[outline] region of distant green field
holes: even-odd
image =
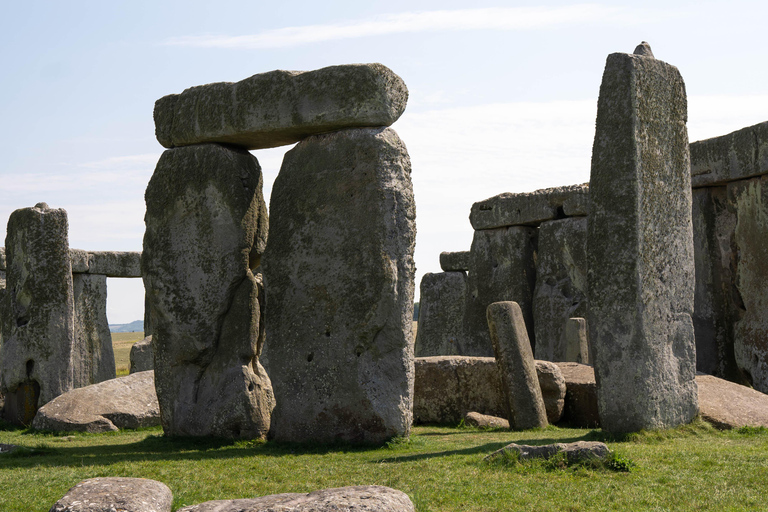
[[[111,334],[115,359],[117,376],[128,375],[130,368],[130,352],[132,345],[144,338],[144,332],[129,332],[127,333],[113,333]]]

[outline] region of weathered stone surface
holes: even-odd
[[[151,335],[136,343],[131,347],[130,356],[130,374],[154,369],[154,355],[152,345],[152,337]]]
[[[71,390],[57,397],[39,409],[32,423],[32,427],[37,430],[98,432],[115,431],[121,429],[154,426],[160,424],[160,413],[155,388],[154,375],[152,371],[146,371]]]
[[[734,324],[743,313],[744,307],[735,278],[738,262],[738,255],[743,252],[736,246],[734,238],[737,220],[736,211],[729,211],[726,187],[707,187],[693,189],[692,219],[694,236],[695,280],[694,311],[692,317],[695,333],[697,370],[736,382],[747,383],[746,379],[737,365],[734,353]],[[761,237],[749,240],[749,246],[762,243]]]
[[[558,443],[546,445],[533,446],[529,445],[520,445],[512,443],[499,450],[485,457],[484,460],[491,460],[503,455],[505,453],[516,453],[520,460],[526,460],[539,458],[548,459],[557,454],[563,452],[569,463],[592,459],[604,459],[609,455],[610,451],[605,443],[590,441],[578,441],[571,443]]]
[[[564,361],[579,362],[577,363],[589,364],[590,360],[589,354],[588,329],[586,318],[570,318],[566,321],[565,336],[565,357]]]
[[[414,423],[434,423],[456,425],[471,411],[480,411],[484,414],[499,417],[506,416],[508,411],[495,358],[489,357],[440,356],[415,358],[414,415]],[[537,374],[549,423],[553,424],[559,421],[564,411],[564,400],[566,396],[566,389],[562,375],[547,362],[535,361]]]
[[[6,269],[6,260],[5,247],[0,247],[0,270],[5,271]]]
[[[567,355],[566,324],[569,318],[586,316],[587,309],[587,264],[586,243],[587,217],[576,217],[542,223],[539,230],[535,288],[533,299],[533,314],[536,339],[535,355],[537,359],[552,361],[570,361]]]
[[[537,378],[535,364],[522,313],[517,303],[509,301],[507,302],[497,302],[489,305],[487,312],[489,330],[501,379],[503,392],[507,396],[508,416],[511,428],[519,430],[540,427],[544,427],[548,424],[541,389]]]
[[[324,68],[307,72],[285,71],[280,70],[256,75],[236,83],[216,83],[190,88],[180,94],[168,95],[158,100],[155,105],[154,116],[157,140],[167,148],[208,142],[225,143],[249,149],[259,149],[291,144],[313,135],[349,128],[389,126],[398,119],[406,107],[408,92],[403,80],[388,68],[380,64],[352,64]]]
[[[690,147],[692,187],[700,187],[725,184],[731,181],[752,177],[768,173],[768,121],[741,129],[726,135],[692,143]]]
[[[470,267],[470,251],[460,251],[458,252],[441,252],[439,258],[441,269],[446,272],[457,271],[467,271]]]
[[[415,510],[411,501],[405,493],[388,487],[373,485],[369,486],[355,486],[318,490],[307,494],[301,493],[289,493],[265,496],[251,499],[223,500],[211,501],[178,509],[178,512],[359,512],[367,511],[376,512],[411,512]]]
[[[650,46],[647,42],[643,41],[641,44],[636,47],[633,53],[636,55],[647,56],[645,57],[655,58],[652,51]]]
[[[34,207],[16,210],[10,215],[5,245],[7,254],[7,328],[3,328],[3,343],[0,349],[0,374],[2,378],[0,393],[6,396],[3,412],[6,421],[22,424],[31,423],[37,408],[79,384],[74,381],[72,360],[75,343],[73,287],[68,242],[68,226],[66,210],[52,209],[42,202]]]
[[[170,489],[164,484],[158,481],[140,478],[112,477],[102,477],[89,479],[81,482],[73,487],[51,508],[49,512],[112,512],[116,511],[135,512],[170,512],[172,505],[172,494]]]
[[[375,442],[409,434],[412,417],[413,365],[412,325],[414,282],[415,204],[410,176],[411,166],[405,146],[393,129],[350,129],[305,139],[286,154],[270,198],[271,234],[263,262],[263,274],[268,295],[266,318],[270,368],[277,402],[271,435],[277,440]]]
[[[472,356],[493,356],[493,349],[489,335],[486,313],[487,308],[492,302],[507,301],[514,301],[519,304],[526,322],[529,338],[533,341],[535,335],[533,327],[532,297],[535,284],[535,252],[537,232],[535,228],[516,226],[487,230],[475,231],[471,248],[470,267],[467,283],[466,307],[463,320],[464,328],[464,336],[460,341],[458,354]]]
[[[415,356],[420,357],[442,355],[450,355],[458,353],[463,332],[463,317],[467,286],[467,275],[463,272],[445,272],[441,273],[425,273],[420,284],[420,301],[418,327],[415,343]]]
[[[590,190],[587,184],[543,189],[528,193],[503,193],[485,200],[474,203],[471,209],[470,218],[470,223],[475,230],[480,230],[519,225],[537,226],[544,221],[561,218],[566,215],[564,208],[566,203],[571,215],[586,215],[586,199]]]
[[[89,267],[88,252],[84,250],[78,249],[70,249],[70,256],[72,268],[72,273],[88,273]]]
[[[114,277],[131,278],[142,277],[141,272],[141,252],[100,251],[100,252],[88,252],[88,272],[92,274],[106,275],[108,277]]]
[[[101,275],[73,274],[73,294],[75,309],[75,348],[73,352],[73,368],[75,381],[81,386],[96,383],[115,378],[116,372],[113,346],[106,311],[107,289],[106,276]]]
[[[260,321],[264,289],[249,269],[258,267],[268,230],[266,207],[262,197],[262,178],[260,166],[254,157],[244,150],[236,150],[213,144],[207,144],[164,151],[146,190],[146,227],[141,269],[149,305],[155,354],[155,377],[163,428],[170,435],[214,436],[236,438],[257,438],[267,436],[274,399],[269,379],[257,359],[263,339],[263,325]]]
[[[565,381],[566,393],[562,420],[574,428],[596,428],[600,426],[600,419],[597,402],[597,389],[594,370],[591,366],[573,362],[558,362],[557,364]]]
[[[499,417],[481,414],[477,412],[468,412],[464,418],[464,425],[469,426],[483,428],[501,428],[510,429],[509,420]]]
[[[590,183],[591,202],[588,227],[589,307],[588,323],[595,363],[602,428],[613,433],[670,427],[691,421],[698,413],[695,379],[695,347],[692,321],[694,282],[690,171],[686,123],[687,107],[684,83],[676,67],[649,57],[616,53],[608,56],[600,92]]]
[[[698,374],[696,378],[698,389],[699,404],[701,418],[719,428],[723,429],[738,428],[745,426],[757,426],[768,427],[768,395],[742,385],[730,382],[710,375]]]

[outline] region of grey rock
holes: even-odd
[[[589,314],[588,318],[596,375],[602,428],[613,433],[671,427],[691,421],[698,412],[695,378],[695,350],[693,326],[694,276],[690,172],[686,123],[687,107],[684,83],[677,68],[661,61],[640,56],[616,53],[608,56],[600,92],[590,182],[591,207],[588,219]]]
[[[152,345],[152,337],[151,335],[136,343],[131,347],[130,356],[130,374],[154,369],[154,355]]]
[[[170,512],[173,500],[171,490],[164,484],[158,481],[140,478],[112,477],[91,478],[79,483],[67,491],[66,495],[54,504],[49,512],[112,512],[116,511],[135,512]]]
[[[520,445],[512,443],[499,450],[485,457],[484,460],[492,460],[506,453],[517,453],[518,460],[543,459],[548,459],[559,453],[563,453],[570,464],[571,463],[592,459],[605,459],[610,453],[608,446],[601,442],[578,441],[571,443],[558,443],[546,445],[533,446],[529,445]]]
[[[653,58],[655,58],[650,46],[647,42],[643,41],[635,48],[633,54]]]
[[[588,216],[590,202],[589,197],[589,187],[588,182],[574,187],[575,191],[566,196],[562,203],[563,212],[567,217]]]
[[[570,362],[556,363],[565,382],[566,390],[562,421],[575,428],[596,428],[600,426],[600,418],[598,409],[597,392],[594,368],[585,364]]]
[[[39,430],[62,431],[105,432],[128,428],[134,429],[142,427],[160,425],[160,413],[155,388],[154,375],[152,371],[146,371],[71,390],[57,397],[40,408],[34,418],[32,428]]]
[[[476,411],[486,415],[502,417],[507,415],[508,409],[496,361],[491,357],[445,356],[415,358],[414,413],[414,423],[434,423],[452,425],[457,425],[469,412]],[[547,362],[535,361],[537,374],[549,423],[553,424],[559,421],[564,411],[566,392],[565,382],[559,368]]]
[[[439,257],[441,269],[446,272],[455,271],[468,271],[470,267],[470,251],[460,251],[458,252],[441,252]]]
[[[395,436],[408,436],[411,423],[413,380],[413,343],[412,328],[414,281],[415,206],[410,176],[411,166],[405,146],[393,129],[351,129],[305,139],[286,154],[270,198],[271,234],[263,262],[263,275],[268,292],[266,317],[269,363],[277,404],[274,412],[271,436],[284,441],[344,441],[378,443]]]
[[[380,64],[353,64],[328,67],[309,72],[275,71],[256,75],[236,83],[216,83],[190,88],[181,93],[160,98],[155,105],[154,116],[157,140],[167,148],[208,142],[225,143],[248,149],[257,149],[292,144],[309,136],[347,128],[388,126],[395,122],[404,111],[409,95],[403,80],[388,68]]]
[[[587,217],[577,217],[545,222],[539,228],[536,274],[536,282],[533,298],[533,315],[536,338],[535,355],[537,359],[552,361],[570,361],[567,355],[566,324],[569,318],[587,316],[587,250],[586,245]]]
[[[463,335],[463,317],[467,287],[467,275],[463,272],[444,272],[435,274],[429,273],[424,274],[420,286],[420,301],[418,327],[415,343],[415,356],[419,357],[455,354],[459,352],[460,340]]]
[[[70,256],[72,268],[72,273],[87,273],[89,270],[89,265],[88,252],[84,250],[78,249],[70,249]]]
[[[78,386],[93,384],[115,378],[116,373],[114,352],[107,317],[107,287],[106,276],[101,275],[73,274],[73,294],[75,309],[75,349],[73,353],[73,365],[74,379]]]
[[[409,497],[403,492],[384,486],[372,485],[368,486],[355,486],[317,490],[309,493],[289,493],[265,496],[251,499],[217,500],[181,508],[176,512],[359,512],[367,511],[386,512],[413,512],[415,509]]]
[[[6,269],[6,260],[5,247],[0,247],[0,270],[5,271]]]
[[[717,185],[723,185],[731,181],[753,177],[768,173],[768,121],[759,124],[741,129],[726,135],[695,142],[690,145],[691,171],[692,187],[703,187]]]
[[[582,184],[537,190],[529,193],[504,193],[473,204],[470,215],[470,223],[475,230],[480,230],[519,225],[538,226],[541,222],[561,218],[566,215],[564,208],[566,203],[572,215],[586,215],[586,198],[589,192],[588,184]]]
[[[739,428],[747,426],[768,428],[768,395],[745,386],[730,382],[710,375],[698,374],[696,378],[699,399],[700,415],[706,421],[721,429]]]
[[[235,438],[264,438],[268,432],[274,399],[269,378],[257,360],[264,339],[261,318],[263,289],[250,270],[258,266],[266,241],[268,225],[266,207],[262,197],[262,174],[257,160],[248,152],[207,144],[164,151],[146,190],[147,213],[141,268],[148,300],[155,357],[155,379],[163,426],[167,435],[212,436]]]
[[[503,418],[494,416],[486,415],[475,412],[468,412],[464,418],[464,425],[481,428],[500,428],[509,429],[510,427],[509,421]]]
[[[138,278],[142,277],[140,264],[141,258],[141,252],[100,251],[100,252],[88,252],[88,272],[92,274],[106,275],[108,277],[133,278]]]
[[[67,215],[64,209],[51,209],[43,202],[34,207],[16,210],[10,215],[5,243],[7,260],[7,314],[0,353],[0,373],[2,380],[0,391],[6,397],[3,413],[6,420],[19,424],[28,424],[39,407],[79,384],[74,381],[72,360],[75,347],[74,325],[75,317],[71,265],[69,256]]]
[[[493,356],[493,349],[489,335],[486,313],[487,308],[492,302],[507,301],[515,301],[520,305],[526,322],[529,337],[533,343],[535,335],[533,328],[533,294],[535,283],[535,254],[537,229],[528,227],[515,226],[503,228],[475,231],[471,249],[470,270],[468,274],[466,306],[463,320],[464,334],[459,347],[458,355],[481,356]]]
[[[502,387],[507,398],[509,412],[507,416],[510,422],[511,428],[519,430],[548,426],[546,411],[542,396],[542,391],[537,378],[535,364],[522,313],[518,304],[512,301],[494,303],[489,306],[487,312],[489,330],[502,383]]]
[[[576,362],[586,364],[590,364],[588,336],[588,328],[586,318],[571,318],[566,321],[565,334],[565,357],[564,361]]]

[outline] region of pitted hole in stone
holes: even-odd
[[[307,362],[312,362],[314,358],[314,354],[315,353],[311,352],[307,355]]]
[[[29,316],[25,313],[26,314],[19,315],[16,319],[16,326],[18,327],[22,327],[26,326],[29,322]]]
[[[365,348],[361,345],[358,345],[355,349],[355,353],[357,357],[359,357],[365,352]]]
[[[31,378],[32,373],[34,369],[34,360],[31,359],[26,362],[26,374],[27,378]]]
[[[326,330],[325,335],[326,337],[330,337],[331,335],[331,334],[330,330]]]
[[[248,386],[248,390],[249,392],[253,392],[254,390],[254,386],[253,382],[250,382]]]
[[[564,209],[562,205],[561,205],[556,208],[556,214],[555,219],[563,219],[567,217],[564,211]]]

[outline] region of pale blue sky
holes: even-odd
[[[402,118],[394,126],[410,150],[417,207],[417,286],[423,273],[439,271],[439,251],[468,249],[473,234],[467,219],[471,203],[502,192],[519,192],[587,181],[598,90],[607,54],[632,51],[641,40],[649,41],[657,58],[678,66],[686,82],[689,98],[689,131],[691,141],[719,135],[768,119],[768,68],[764,63],[765,2],[614,2],[610,3],[443,1],[333,2],[149,1],[81,2],[4,2],[0,28],[0,184],[0,221],[4,226],[11,211],[43,201],[69,211],[71,247],[95,250],[140,250],[143,236],[143,192],[162,149],[154,137],[152,111],[155,99],[198,84],[236,80],[275,69],[307,70],[342,63],[381,62],[403,77],[410,90],[410,101]],[[109,322],[122,323],[142,317],[142,290],[139,280],[110,280]],[[263,166],[267,198],[285,148],[254,152]]]

